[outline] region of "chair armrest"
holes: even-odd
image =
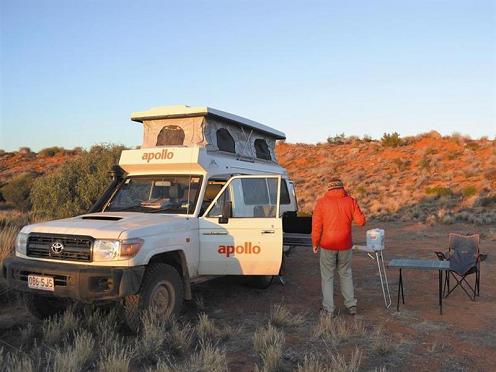
[[[447,258],[444,252],[438,251],[433,252],[435,253],[439,260],[443,261],[447,260]]]

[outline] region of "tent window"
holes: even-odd
[[[157,137],[156,146],[172,146],[183,145],[184,143],[185,134],[183,129],[181,127],[173,125],[169,125],[163,127]]]
[[[264,139],[256,139],[254,143],[254,145],[256,153],[256,157],[260,159],[271,160],[271,155],[267,143]]]
[[[235,153],[235,143],[233,138],[227,129],[223,128],[219,128],[216,133],[217,139],[217,145],[219,149],[219,150],[228,152],[233,153]]]

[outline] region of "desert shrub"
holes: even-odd
[[[18,151],[21,154],[30,154],[32,152],[30,148],[28,147],[20,147]]]
[[[140,337],[136,337],[135,355],[141,360],[155,360],[159,355],[166,338],[166,334],[167,324],[165,319],[152,311],[146,311],[142,317],[142,323]]]
[[[301,325],[304,321],[304,317],[300,314],[292,314],[289,310],[285,305],[281,304],[277,304],[271,307],[270,314],[270,323],[276,327],[292,327]]]
[[[474,186],[467,186],[462,189],[462,193],[463,197],[467,198],[472,196],[476,195],[477,191],[477,188]]]
[[[95,351],[94,347],[95,343],[93,336],[89,333],[85,331],[75,334],[73,345],[63,348],[55,348],[52,354],[53,362],[53,371],[74,372],[85,370]]]
[[[412,163],[408,160],[403,160],[400,158],[397,158],[393,159],[393,161],[394,165],[395,164],[399,171],[403,171]]]
[[[453,194],[452,190],[448,187],[436,186],[432,187],[427,187],[425,191],[427,193],[425,194],[436,196],[436,197],[449,196],[453,195]]]
[[[254,348],[260,359],[263,371],[277,371],[281,369],[283,360],[283,348],[285,340],[284,333],[276,328],[269,324],[267,327],[257,329],[253,337]]]
[[[38,156],[41,157],[52,157],[56,155],[58,153],[62,153],[65,151],[63,147],[54,146],[52,147],[45,148],[39,151]]]
[[[127,372],[129,369],[129,367],[133,354],[129,347],[121,344],[122,343],[114,343],[110,349],[102,353],[102,357],[100,359],[98,363],[98,371],[103,372]]]
[[[361,195],[365,194],[367,191],[365,187],[363,186],[359,186],[356,188],[356,192]]]
[[[69,161],[63,165],[54,173],[39,177],[34,183],[31,193],[31,199],[34,211],[50,218],[62,218],[84,213],[89,209],[103,192],[110,182],[108,176],[111,166],[116,164],[124,147],[113,145],[99,145],[93,147],[88,151],[84,151],[80,157]]]
[[[211,341],[221,341],[226,340],[240,332],[240,328],[234,328],[229,325],[222,326],[218,326],[213,320],[208,317],[208,315],[203,313],[198,316],[198,322],[195,327],[197,335],[200,341],[204,342]]]
[[[463,152],[458,150],[448,150],[447,155],[447,159],[449,160],[453,160],[458,159],[461,155],[462,157]]]
[[[344,133],[340,133],[342,134],[336,134],[336,135],[332,137],[330,135],[327,139],[327,143],[330,144],[334,145],[343,144],[346,142],[346,137]]]
[[[43,338],[46,344],[51,345],[59,344],[64,341],[67,336],[72,334],[80,325],[80,319],[74,314],[73,309],[70,308],[60,315],[56,315],[48,319],[43,322],[41,327]]]
[[[372,141],[372,137],[369,135],[365,135],[362,137],[362,141],[365,142],[370,142]]]
[[[11,255],[14,251],[14,245],[15,241],[19,228],[15,226],[10,225],[6,226],[0,230],[0,266],[3,261],[7,256]]]
[[[329,314],[321,314],[318,324],[314,327],[314,337],[323,339],[330,342],[335,345],[355,337],[364,337],[366,334],[366,329],[362,321],[356,319],[352,322],[347,322],[340,317],[333,317]]]
[[[184,364],[183,368],[177,368],[177,365],[171,369],[174,371],[180,370],[187,371],[200,371],[219,372],[223,372],[228,370],[226,353],[217,346],[215,346],[210,343],[200,344],[200,351],[192,355],[188,361]]]
[[[180,323],[173,319],[170,326],[166,339],[169,350],[174,354],[179,355],[183,355],[187,353],[190,349],[192,345],[194,332],[190,324],[181,325]]]
[[[466,148],[471,149],[469,150],[475,151],[479,149],[480,147],[480,145],[475,141],[471,141],[465,144]]]
[[[31,204],[30,193],[36,179],[37,175],[33,173],[24,173],[19,175],[14,178],[1,189],[3,197],[17,209],[23,211],[27,211],[31,209]]]
[[[399,134],[395,132],[391,134],[387,133],[384,133],[383,137],[381,139],[381,144],[385,147],[397,147],[402,145],[402,141]]]
[[[419,169],[424,170],[429,170],[431,166],[431,161],[429,157],[425,154],[424,154],[417,164]]]

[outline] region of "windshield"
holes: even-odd
[[[127,177],[114,195],[105,209],[105,211],[135,211],[149,213],[189,214],[194,212],[200,189],[202,177],[197,175],[193,176],[187,175],[161,175],[159,176],[143,176]]]

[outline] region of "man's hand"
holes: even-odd
[[[314,254],[318,254],[319,250],[319,246],[313,246],[313,250]]]

